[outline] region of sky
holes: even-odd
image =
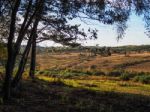
[[[91,41],[91,40],[84,44],[87,45],[94,45],[99,44],[101,46],[115,46],[132,45],[145,45],[150,44],[150,38],[147,38],[149,37],[145,34],[145,30],[146,32],[144,25],[145,27],[145,24],[142,17],[139,17],[133,14],[130,18],[128,22],[127,23],[128,27],[125,33],[126,33],[123,39],[119,39],[121,40],[117,41],[117,34],[114,26],[106,25],[99,24],[98,22],[95,22],[96,26],[91,25],[93,26],[91,27],[97,27],[95,28],[99,30],[98,35],[98,39],[96,40]],[[86,27],[85,25],[84,27]]]
[[[127,23],[128,27],[126,31],[126,33],[123,39],[119,39],[121,40],[117,41],[117,34],[115,28],[115,26],[108,25],[104,25],[96,21],[87,21],[86,25],[84,22],[80,21],[80,19],[76,19],[70,22],[71,24],[75,23],[76,24],[81,24],[81,28],[87,29],[90,28],[96,29],[95,28],[98,30],[98,39],[94,40],[90,40],[82,42],[82,45],[87,46],[94,46],[98,44],[100,46],[116,46],[133,45],[149,45],[150,43],[150,38],[148,38],[144,32],[146,31],[144,27],[144,22],[142,18],[143,17],[139,17],[133,14],[130,18]],[[51,46],[58,46],[60,45],[53,42],[49,42],[47,41],[40,44],[41,45],[46,47]]]

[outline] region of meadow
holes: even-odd
[[[51,53],[39,54],[37,55],[36,80],[37,81],[33,82],[28,78],[28,67],[27,67],[23,77],[23,81],[20,86],[17,95],[15,90],[14,99],[11,105],[7,106],[0,106],[0,110],[7,112],[11,111],[20,112],[30,112],[32,109],[32,112],[149,112],[150,106],[150,53],[146,52],[140,53],[130,53],[130,55],[126,56],[123,54],[114,54],[111,56],[102,56],[98,55],[96,56],[92,56],[88,53],[71,52],[69,53],[62,52],[60,53]],[[2,105],[3,103],[1,100],[0,102]]]
[[[91,56],[90,57],[88,53],[85,54],[73,53],[55,54],[49,55],[48,54],[38,55],[37,62],[37,69],[38,69],[36,73],[38,78],[49,81],[55,79],[59,79],[68,84],[72,86],[83,87],[94,90],[117,92],[126,93],[130,93],[146,95],[150,96],[150,65],[149,67],[150,61],[150,53],[144,53],[131,53],[130,56],[125,56],[122,54],[114,54],[111,56],[106,57],[98,55],[96,56]]]
[[[149,67],[150,61],[150,53],[146,52],[142,53],[130,53],[130,55],[128,56],[123,55],[125,54],[114,54],[111,56],[106,57],[98,55],[96,56],[89,56],[89,53],[79,54],[81,53],[68,53],[46,54],[41,54],[37,56],[37,68],[38,70],[55,69],[66,69],[85,70],[90,70],[94,69],[98,71],[102,71],[107,72],[121,70],[132,72],[150,72],[150,65]]]

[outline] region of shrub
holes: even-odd
[[[44,71],[39,71],[40,76],[41,75],[44,74]]]
[[[123,73],[120,77],[121,80],[126,81],[130,80],[131,76],[131,74],[127,73]]]
[[[143,75],[139,76],[135,76],[133,80],[136,82],[140,82],[144,84],[150,84],[150,75]]]
[[[108,73],[108,76],[112,76],[116,77],[121,76],[122,72],[123,71],[112,71]]]
[[[94,75],[98,76],[103,75],[105,75],[105,73],[101,71],[94,71],[93,74]]]
[[[90,69],[92,69],[92,70],[97,68],[97,66],[96,65],[92,65],[91,64]]]
[[[84,72],[88,75],[92,75],[92,72],[88,71]]]

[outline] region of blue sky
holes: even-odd
[[[98,39],[96,40],[90,40],[86,42],[84,42],[84,45],[94,45],[99,44],[101,46],[114,46],[131,45],[137,45],[150,44],[150,38],[148,38],[144,32],[145,32],[145,27],[144,29],[145,24],[142,17],[139,17],[133,14],[130,18],[127,24],[128,26],[127,31],[126,29],[126,33],[123,39],[120,39],[118,42],[116,38],[117,36],[117,32],[116,34],[115,26],[106,25],[100,24],[101,23],[94,21],[90,21],[95,25],[87,25],[83,23],[82,22],[82,27],[85,28],[90,27],[95,28],[99,30],[98,35]]]
[[[83,45],[92,46],[96,46],[94,45],[99,44],[99,46],[115,46],[132,45],[145,45],[150,44],[150,38],[148,38],[144,32],[145,32],[144,23],[143,19],[141,17],[137,17],[137,16],[133,14],[130,18],[127,24],[128,24],[128,30],[127,28],[126,33],[123,39],[120,39],[118,42],[116,38],[117,36],[115,28],[115,26],[105,25],[102,24],[96,21],[87,21],[88,24],[91,24],[89,25],[88,25],[83,22],[80,21],[80,19],[76,19],[70,22],[73,24],[73,23],[77,24],[81,24],[81,28],[88,29],[89,27],[95,29],[95,27],[98,31],[98,39],[96,40],[90,40],[83,42],[82,41]],[[40,45],[45,46],[56,46],[59,45],[52,42],[44,42]]]

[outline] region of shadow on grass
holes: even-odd
[[[14,102],[9,105],[0,105],[0,112],[149,112],[150,110],[150,96],[144,96],[132,94],[127,94],[111,92],[99,92],[85,89],[81,88],[76,88],[71,86],[65,85],[62,81],[48,82],[42,80],[38,80],[34,83],[29,80],[26,81],[23,81],[22,85],[19,89],[21,90],[18,93],[14,94]]]

